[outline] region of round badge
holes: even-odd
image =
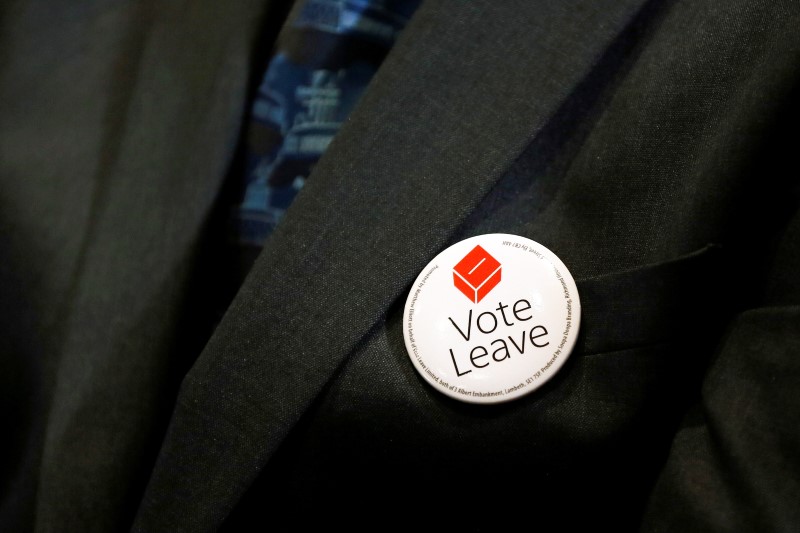
[[[466,239],[444,250],[425,267],[412,286],[404,310],[404,333],[406,348],[415,367],[424,379],[437,390],[456,399],[472,403],[496,403],[508,401],[532,392],[550,379],[563,365],[573,348],[578,334],[581,308],[576,285],[570,273],[558,257],[542,245],[523,237],[507,234],[487,234]]]

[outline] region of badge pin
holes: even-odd
[[[488,234],[470,238],[455,244],[440,253],[423,269],[409,293],[404,312],[404,334],[407,351],[417,371],[435,389],[453,398],[470,403],[499,403],[517,398],[538,389],[561,368],[574,347],[580,323],[580,301],[575,283],[567,268],[556,255],[542,245],[523,237],[507,234]]]

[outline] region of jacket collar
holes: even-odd
[[[169,524],[215,526],[221,522],[321,390],[361,340],[377,324],[428,261],[447,244],[464,220],[596,63],[610,43],[638,11],[643,0],[601,2],[428,2],[420,8],[387,58],[346,125],[339,132],[264,250],[214,335],[184,381],[170,427],[138,515],[136,530],[158,530]]]

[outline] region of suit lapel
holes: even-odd
[[[168,433],[137,519],[138,530],[157,530],[181,525],[187,528],[213,528],[221,522],[312,401],[366,333],[380,321],[390,304],[401,296],[427,261],[446,244],[463,221],[597,61],[607,46],[636,13],[642,0],[603,2],[429,2],[420,8],[371,84],[347,124],[341,130],[265,248],[218,329],[185,380]]]

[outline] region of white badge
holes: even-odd
[[[547,382],[563,365],[575,345],[580,322],[580,302],[574,280],[562,261],[547,248],[529,239],[509,234],[485,234],[458,242],[437,255],[422,271],[411,288],[404,311],[404,333],[406,348],[417,371],[437,390],[456,399],[472,403],[497,403],[511,400],[531,392]]]

